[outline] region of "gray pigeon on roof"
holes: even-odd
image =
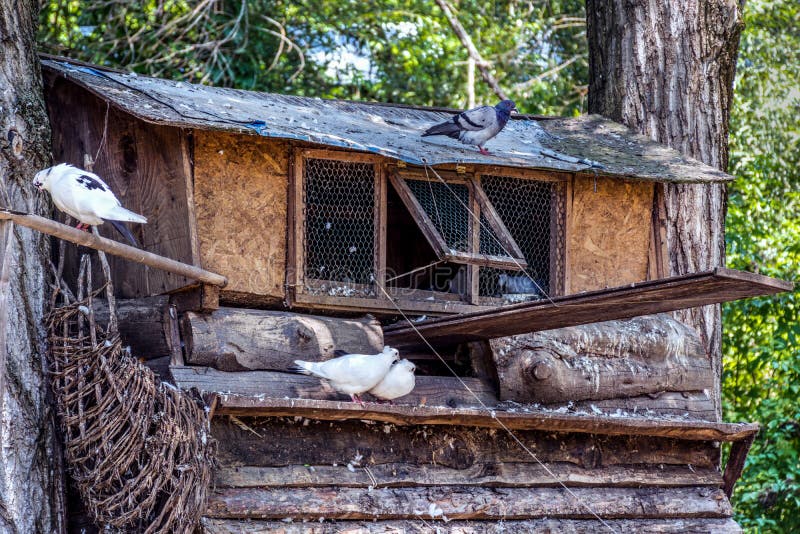
[[[476,145],[480,153],[486,155],[492,154],[482,146],[488,141],[497,135],[505,126],[510,116],[511,111],[515,109],[515,103],[510,100],[503,100],[495,106],[480,106],[457,114],[452,119],[429,128],[422,134],[423,137],[430,136],[444,135],[456,139],[465,144]]]

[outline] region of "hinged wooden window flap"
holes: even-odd
[[[433,187],[439,189],[443,184],[415,176],[406,178],[395,172],[389,174],[389,179],[401,199],[439,259],[444,261],[510,270],[524,270],[528,265],[521,250],[500,219],[478,181],[471,177],[465,182],[455,182],[446,186],[449,190],[446,195],[437,195]],[[507,255],[481,254],[474,246],[469,238],[474,224],[485,225],[482,233],[489,239],[497,239]],[[412,183],[423,182],[429,183],[431,207],[426,211],[416,193],[409,187],[409,179]],[[455,202],[464,201],[464,206],[456,204],[456,211],[464,211],[456,217],[449,213],[450,220],[443,221],[440,211],[446,203],[454,204],[450,195],[455,196]],[[478,214],[469,210],[470,194],[477,198],[479,209]],[[458,199],[458,193],[452,188],[463,188],[465,199]],[[431,217],[437,217],[436,223]]]

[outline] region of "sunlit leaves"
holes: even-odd
[[[796,281],[800,265],[800,131],[798,124],[800,106],[800,6],[790,1],[749,0],[745,5],[746,28],[742,36],[735,88],[735,103],[731,118],[731,172],[738,177],[730,192],[727,231],[728,265]],[[738,521],[750,530],[765,532],[800,532],[800,402],[800,301],[798,291],[775,298],[732,303],[724,306],[724,357],[723,396],[726,419],[760,421],[764,427],[750,454],[745,471],[734,496]]]

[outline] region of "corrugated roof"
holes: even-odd
[[[712,182],[732,180],[731,176],[636,134],[624,126],[599,116],[539,120],[516,118],[494,139],[486,143],[493,156],[483,156],[474,148],[448,138],[419,136],[427,127],[451,118],[453,114],[440,110],[282,95],[205,86],[116,72],[57,59],[43,59],[44,68],[59,74],[144,121],[189,128],[234,132],[302,141],[375,153],[416,165],[463,164],[484,164],[608,175],[634,179],[679,182]]]

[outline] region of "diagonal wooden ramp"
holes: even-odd
[[[769,295],[792,290],[793,283],[757,274],[723,268],[713,270],[656,280],[642,282],[620,287],[581,293],[496,308],[434,319],[411,326],[404,321],[384,328],[385,343],[402,350],[427,348],[422,336],[435,347],[471,341],[484,340],[519,334],[671,311],[731,301],[751,297]]]

